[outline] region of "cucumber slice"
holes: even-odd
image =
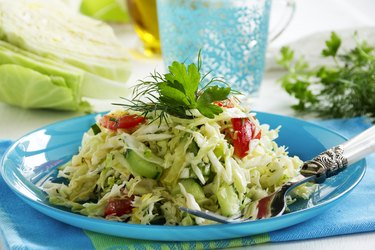
[[[161,166],[155,163],[148,161],[133,150],[129,149],[124,154],[126,160],[128,164],[129,169],[132,174],[136,176],[140,176],[153,179],[159,179],[161,175],[163,170]]]
[[[236,214],[240,211],[240,207],[239,204],[240,202],[238,197],[233,187],[234,186],[226,185],[228,184],[223,184],[219,189],[216,195],[221,209],[222,214],[225,216],[232,216]]]
[[[197,202],[198,202],[206,198],[202,187],[198,184],[196,180],[190,178],[188,179],[182,179],[179,181],[184,187],[187,192],[193,195]]]

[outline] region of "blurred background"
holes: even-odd
[[[343,37],[347,46],[354,43],[352,36],[355,30],[371,44],[375,45],[375,19],[373,15],[375,8],[375,1],[371,0],[297,0],[294,15],[285,31],[275,40],[268,44],[266,59],[266,66],[259,96],[253,104],[253,109],[261,111],[287,115],[295,115],[294,111],[289,107],[295,102],[280,86],[277,81],[283,73],[274,61],[283,45],[291,46],[297,54],[303,54],[313,65],[331,31],[339,32]],[[125,85],[129,88],[139,80],[145,79],[152,71],[165,72],[165,68],[160,47],[155,0],[57,0],[64,2],[71,10],[104,22],[112,28],[116,37],[121,43],[130,62],[127,66],[130,75]],[[0,102],[0,116],[5,117],[12,117],[16,122],[11,131],[0,129],[0,138],[16,139],[29,131],[50,123],[85,114],[83,111],[58,112],[54,110],[24,109]],[[112,100],[105,99],[101,100],[89,97],[85,97],[91,104],[95,112],[113,109]],[[278,13],[278,8],[272,8],[270,27],[276,26],[282,13]],[[7,128],[8,122],[0,118],[0,128]],[[273,6],[280,4],[280,0],[273,0]],[[114,96],[115,102],[119,99]]]
[[[267,68],[272,69],[275,64],[275,57],[281,46],[290,44],[308,54],[314,55],[314,48],[318,50],[316,43],[327,38],[327,34],[332,31],[343,31],[345,36],[352,36],[353,31],[361,31],[364,38],[374,41],[374,32],[370,32],[375,26],[375,18],[372,17],[375,10],[375,1],[371,0],[297,0],[294,14],[288,26],[277,39],[268,44],[267,64]],[[132,59],[135,63],[133,67],[133,71],[130,81],[137,81],[140,77],[147,76],[150,69],[164,70],[160,49],[159,36],[157,24],[156,0],[127,0],[123,1],[115,0],[61,0],[68,4],[71,8],[84,14],[104,21],[110,24],[121,41],[128,48]],[[281,19],[283,14],[278,7],[284,1],[274,0],[273,5],[270,23],[271,28],[277,26]],[[136,62],[141,62],[143,66],[140,71]],[[154,48],[150,50],[144,48],[145,44]],[[311,40],[311,35],[314,35],[315,39]]]

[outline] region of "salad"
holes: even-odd
[[[268,125],[260,123],[255,114],[241,106],[228,86],[213,85],[214,82],[222,82],[218,79],[205,80],[200,73],[200,61],[196,64],[186,65],[175,62],[169,67],[169,73],[163,75],[156,73],[152,75],[151,81],[141,82],[135,89],[135,97],[120,108],[97,118],[96,123],[84,134],[79,151],[69,162],[59,168],[58,181],[50,180],[44,184],[44,190],[48,193],[50,202],[55,205],[67,207],[73,211],[84,215],[131,223],[146,224],[185,225],[201,225],[215,223],[181,211],[179,207],[202,210],[207,210],[229,217],[243,214],[249,219],[254,218],[257,213],[256,201],[272,193],[290,179],[298,177],[302,162],[297,156],[289,157],[286,147],[277,145],[276,140],[280,128],[271,129]],[[294,193],[297,197],[308,198],[312,190],[306,185],[296,189]],[[208,83],[201,90],[197,87],[204,82]]]

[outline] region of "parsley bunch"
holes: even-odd
[[[151,75],[151,81],[142,81],[134,87],[133,99],[129,100],[127,104],[117,104],[142,113],[146,115],[151,112],[160,111],[159,119],[165,119],[167,114],[173,115],[177,117],[188,119],[194,118],[194,115],[189,110],[196,109],[203,115],[209,118],[214,118],[214,116],[222,112],[222,108],[214,104],[214,102],[227,99],[230,93],[232,92],[230,87],[210,86],[215,82],[225,83],[216,77],[212,79],[200,90],[199,85],[203,82],[207,75],[201,76],[200,72],[201,64],[200,54],[198,57],[198,64],[191,64],[187,66],[183,63],[174,61],[168,68],[170,73],[162,74],[155,72]]]
[[[281,48],[281,56],[276,62],[289,72],[279,79],[283,87],[287,92],[298,100],[297,104],[292,106],[296,111],[304,113],[314,113],[322,117],[331,118],[346,118],[366,115],[375,121],[375,60],[374,47],[369,46],[366,41],[358,42],[354,48],[348,51],[339,51],[343,40],[334,32],[332,31],[330,39],[326,41],[326,46],[320,54],[324,57],[332,60],[333,64],[322,65],[312,68],[303,57],[296,59],[294,57],[294,52],[288,47]]]

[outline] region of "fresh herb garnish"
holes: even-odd
[[[374,48],[364,41],[361,42],[357,41],[356,47],[348,51],[341,51],[340,48],[342,44],[341,38],[333,31],[330,38],[326,43],[326,47],[321,54],[325,58],[332,59],[332,64],[323,65],[311,68],[303,57],[296,59],[294,57],[294,52],[288,47],[281,48],[281,58],[276,61],[289,72],[279,79],[284,89],[298,100],[298,103],[292,107],[297,111],[305,113],[312,112],[322,117],[341,118],[346,118],[365,115],[375,120],[375,59]]]
[[[152,73],[150,81],[142,81],[134,87],[133,99],[129,100],[124,104],[114,104],[127,107],[129,109],[141,112],[145,115],[151,112],[160,111],[159,119],[165,119],[167,114],[182,118],[190,119],[195,117],[189,110],[196,109],[203,115],[209,118],[214,118],[214,116],[222,112],[222,108],[212,103],[227,99],[232,90],[229,86],[223,87],[211,84],[217,82],[224,83],[220,78],[213,78],[207,82],[203,88],[199,90],[199,87],[205,79],[208,74],[201,76],[200,70],[202,62],[198,54],[198,63],[187,65],[175,61],[168,68],[170,73],[162,74],[156,72]]]

